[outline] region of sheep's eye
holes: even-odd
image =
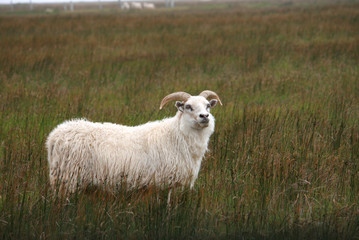
[[[188,110],[192,111],[194,109],[190,106],[192,105],[187,105],[184,107]]]
[[[211,105],[209,104],[207,104],[207,109],[211,108]]]

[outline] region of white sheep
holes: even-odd
[[[148,3],[144,2],[143,4],[143,8],[146,9],[153,9],[151,10],[155,9],[155,4],[153,3]]]
[[[130,5],[131,3],[131,8],[136,9],[142,9],[142,4],[139,2],[131,2]]]
[[[50,183],[52,187],[71,192],[91,186],[114,190],[121,185],[125,184],[128,189],[145,187],[149,185],[164,186],[180,185],[193,187],[200,168],[202,159],[207,149],[209,139],[214,130],[215,120],[210,111],[218,102],[222,104],[217,94],[206,89],[196,97],[184,92],[177,92],[167,95],[160,104],[160,109],[170,101],[177,100],[175,105],[178,110],[175,116],[133,127],[110,123],[96,123],[80,119],[67,121],[57,126],[49,135],[46,143],[50,174]]]

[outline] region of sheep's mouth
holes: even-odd
[[[203,129],[209,126],[210,120],[208,119],[195,119],[194,118],[192,127],[195,129]]]
[[[200,121],[198,124],[200,128],[205,128],[209,126],[209,120],[207,119],[203,119],[205,120]]]

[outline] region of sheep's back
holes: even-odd
[[[178,167],[178,160],[190,157],[179,150],[175,143],[179,143],[182,139],[172,139],[177,134],[171,134],[173,123],[170,119],[160,121],[152,122],[142,125],[134,127],[130,127],[111,123],[96,123],[85,120],[73,120],[62,123],[50,133],[47,143],[49,153],[50,177],[52,172],[59,174],[71,176],[75,175],[85,183],[91,183],[97,185],[107,181],[114,185],[126,176],[128,181],[133,184],[136,178],[141,175],[141,182],[137,184],[146,185],[154,175],[158,176],[157,182],[164,181],[163,176],[167,177],[169,173],[174,174]]]

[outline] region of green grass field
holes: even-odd
[[[232,5],[218,9],[118,13],[118,12],[48,15],[0,16],[0,239],[191,239],[359,239],[359,3],[353,2],[324,5],[247,7],[243,5]],[[210,89],[218,93],[224,105],[216,107],[212,112],[216,119],[216,129],[210,140],[210,150],[203,162],[194,190],[176,189],[168,206],[167,201],[168,190],[129,191],[123,190],[115,195],[98,191],[85,193],[79,192],[67,199],[55,195],[49,187],[47,158],[44,143],[49,132],[58,124],[68,119],[83,117],[96,121],[134,125],[174,115],[176,110],[174,106],[159,110],[160,101],[166,94],[179,90],[196,94],[205,89]]]

